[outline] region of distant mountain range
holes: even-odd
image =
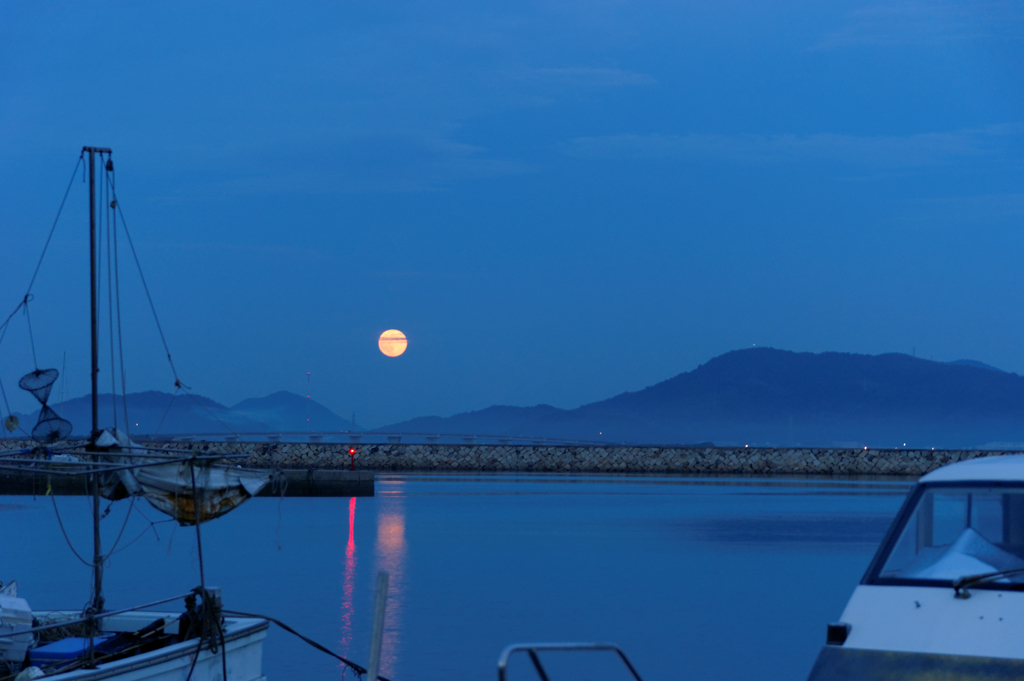
[[[722,445],[841,446],[961,448],[1009,443],[1010,448],[1023,448],[1024,438],[1024,378],[970,359],[944,363],[898,354],[798,353],[766,348],[754,348],[725,353],[692,370],[636,392],[628,392],[568,411],[544,404],[531,407],[496,406],[448,417],[422,417],[378,428],[376,432],[506,436],[652,444],[690,444],[712,442]],[[201,396],[151,391],[129,394],[126,400],[133,434],[330,432],[361,430],[313,400],[284,391],[228,407]],[[76,434],[85,434],[91,425],[90,398],[82,397],[51,406],[74,424]],[[113,423],[110,394],[99,397],[102,424]],[[39,412],[20,416],[23,429],[31,431]],[[117,420],[123,423],[123,404],[118,397]]]
[[[130,418],[130,431],[138,434],[221,433],[227,435],[233,432],[292,432],[353,430],[351,422],[338,416],[322,405],[305,397],[285,391],[280,391],[262,398],[244,400],[230,408],[205,397],[189,394],[174,395],[156,390],[127,394],[127,413]],[[85,396],[49,405],[73,424],[75,434],[87,434],[91,428],[91,397]],[[124,423],[125,401],[119,396],[116,401],[117,415],[113,415],[115,403],[109,393],[98,396],[100,424]],[[23,429],[30,431],[37,421],[39,411],[26,415],[18,414]]]
[[[543,405],[529,408],[495,407],[445,418],[418,418],[379,429],[394,432],[478,433],[654,444],[696,443],[898,447],[965,447],[1024,442],[1024,378],[972,360],[941,363],[900,354],[796,353],[766,347],[728,352],[694,369],[647,388],[569,410]]]

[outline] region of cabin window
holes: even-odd
[[[883,562],[877,577],[886,580],[906,580],[951,581],[958,578],[1006,570],[1024,569],[1024,489],[967,486],[961,487],[938,487],[925,490],[919,497],[918,503],[902,528],[898,539]],[[996,589],[1001,585],[1024,583],[1024,572],[994,580],[986,585]]]

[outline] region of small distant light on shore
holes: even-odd
[[[749,447],[749,445],[744,445],[745,448]]]
[[[866,450],[869,448],[866,446],[862,449]]]

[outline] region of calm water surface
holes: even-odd
[[[512,641],[610,640],[623,646],[646,681],[677,679],[805,679],[823,640],[826,623],[837,619],[909,486],[902,482],[774,479],[525,475],[391,475],[378,477],[376,498],[256,498],[231,515],[202,526],[207,584],[222,586],[227,607],[274,616],[357,662],[366,663],[375,573],[387,569],[391,578],[381,673],[395,680],[495,679],[497,653]],[[150,522],[161,518],[147,503],[116,502],[103,522],[105,545],[122,535],[106,573],[107,607],[118,608],[185,592],[199,583],[195,530]],[[0,497],[0,581],[18,580],[21,595],[36,609],[80,607],[89,600],[90,571],[69,551],[57,522],[52,497]],[[264,668],[271,681],[298,678],[340,678],[341,670],[332,659],[273,627],[265,647]],[[82,556],[92,552],[88,505],[84,496],[55,499],[66,530]],[[587,677],[622,678],[609,670],[595,668]],[[515,679],[535,678],[517,665]]]

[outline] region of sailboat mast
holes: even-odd
[[[99,436],[98,405],[98,298],[97,294],[96,227],[95,154],[111,154],[111,149],[92,147],[83,147],[83,153],[89,154],[89,210],[90,232],[90,292],[91,314],[91,375],[92,443]],[[90,477],[93,500],[93,518],[94,552],[93,558],[94,592],[91,610],[95,613],[102,612],[104,604],[102,592],[102,578],[103,558],[101,548],[99,474],[94,472]],[[94,466],[100,463],[99,454],[93,453]]]
[[[89,211],[90,233],[90,293],[91,315],[91,391],[92,437],[95,438],[98,434],[98,324],[96,241],[95,174],[95,154],[99,149],[92,147],[85,147],[84,151],[88,151],[89,159]]]

